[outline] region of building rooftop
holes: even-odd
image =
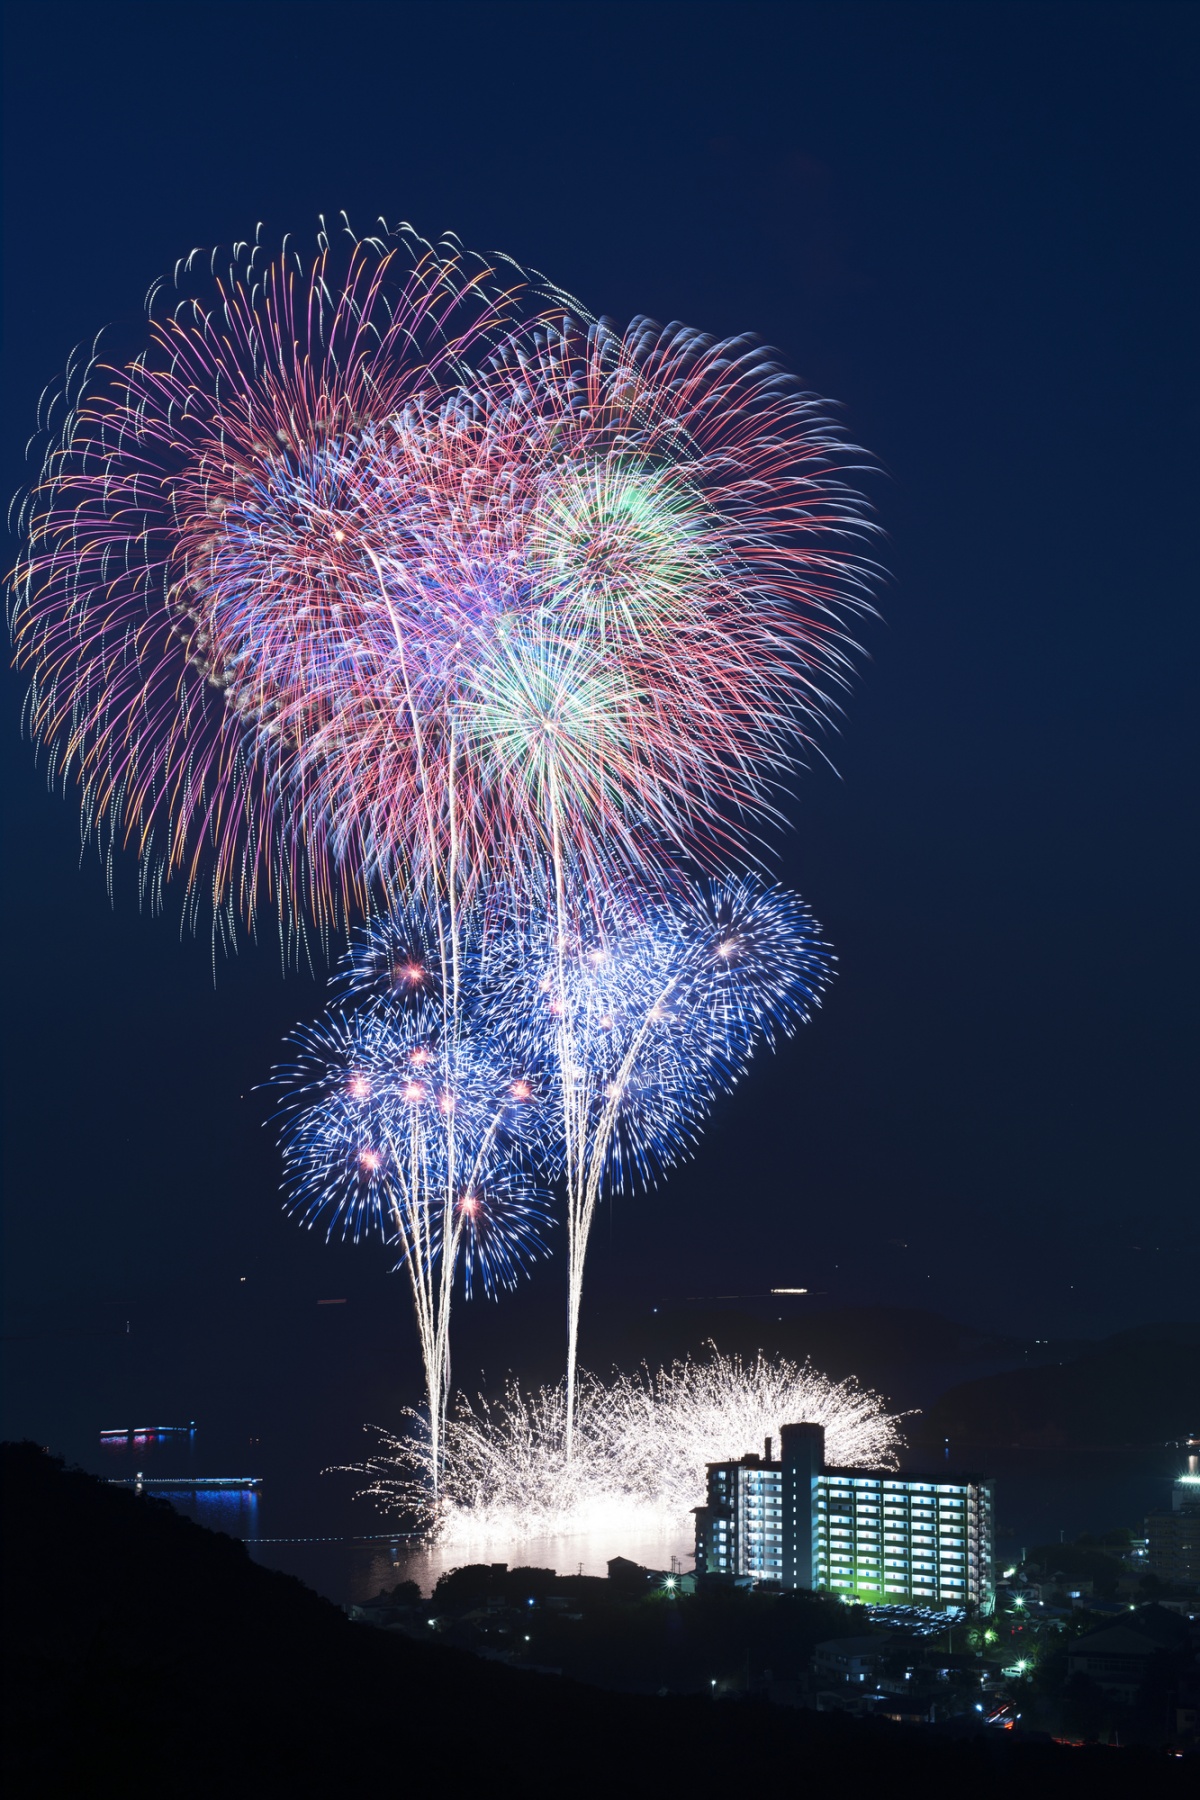
[[[826,1476],[901,1482],[905,1484],[919,1483],[934,1486],[957,1485],[976,1485],[994,1478],[982,1472],[947,1469],[932,1471],[916,1471],[833,1465],[826,1463],[823,1472]]]
[[[892,1481],[906,1485],[916,1483],[940,1487],[948,1485],[960,1486],[977,1485],[992,1480],[991,1476],[980,1472],[959,1470],[913,1471],[861,1466],[841,1466],[825,1463],[822,1469],[823,1476],[876,1481]],[[768,1460],[760,1453],[748,1453],[742,1456],[718,1459],[707,1466],[714,1467],[736,1466],[767,1471],[782,1471],[783,1463],[777,1459]]]

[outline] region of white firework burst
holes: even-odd
[[[826,1429],[826,1459],[831,1465],[895,1468],[904,1442],[898,1415],[889,1412],[882,1397],[852,1377],[842,1382],[784,1358],[723,1356],[712,1344],[702,1359],[685,1358],[653,1373],[645,1366],[634,1375],[616,1374],[608,1384],[586,1373],[579,1380],[571,1455],[566,1454],[566,1382],[525,1393],[511,1377],[499,1402],[459,1395],[447,1424],[444,1456],[436,1501],[429,1481],[428,1448],[419,1430],[408,1436],[379,1432],[379,1449],[357,1470],[372,1478],[363,1492],[387,1512],[416,1515],[433,1541],[449,1546],[513,1545],[532,1538],[591,1537],[619,1530],[647,1537],[686,1531],[692,1509],[705,1501],[706,1465],[761,1450],[766,1436],[778,1443],[782,1424],[813,1421]]]

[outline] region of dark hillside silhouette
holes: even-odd
[[[111,1487],[26,1443],[2,1448],[7,1793],[20,1796],[85,1795],[149,1786],[162,1794],[288,1795],[351,1791],[370,1779],[379,1793],[413,1793],[435,1783],[444,1791],[532,1795],[573,1792],[713,1794],[754,1775],[835,1780],[849,1793],[886,1782],[896,1792],[925,1780],[977,1796],[1011,1794],[1021,1782],[1047,1793],[1065,1776],[1084,1778],[1092,1795],[1188,1792],[1194,1770],[1137,1752],[1087,1751],[1008,1741],[999,1734],[948,1742],[926,1732],[749,1704],[617,1695],[517,1670],[357,1624],[292,1578],[257,1567],[239,1543],[194,1525],[164,1502]]]

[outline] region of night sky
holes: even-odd
[[[61,5],[8,7],[3,487],[18,490],[39,391],[100,325],[135,326],[147,286],[190,248],[268,232],[313,236],[321,211],[367,231],[379,215],[511,253],[622,323],[635,313],[768,339],[873,453],[890,577],[831,759],[800,775],[778,872],[804,892],[837,948],[841,973],[818,1020],[723,1103],[697,1158],[653,1196],[600,1219],[588,1308],[806,1284],[836,1303],[889,1300],[1022,1331],[1089,1334],[1193,1314],[1200,1248],[1187,1108],[1194,1089],[1194,822],[1188,766],[1196,675],[1195,5],[1062,4],[405,4]],[[52,796],[20,731],[21,681],[7,676],[4,725],[9,1329],[122,1317],[157,1293],[190,1317],[237,1286],[298,1299],[280,1313],[280,1356],[316,1328],[314,1298],[380,1292],[384,1252],[330,1248],[282,1218],[261,1082],[289,1025],[319,1007],[318,982],[282,972],[271,940],[213,966],[209,942],[180,935],[180,894],[157,919],[138,912],[133,858],[117,859],[111,906],[99,857],[80,848],[76,800]],[[498,1355],[520,1364],[523,1321],[551,1316],[564,1278],[562,1258],[487,1316]]]

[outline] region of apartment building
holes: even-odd
[[[994,1594],[992,1481],[974,1473],[901,1474],[890,1470],[825,1467],[823,1427],[805,1423],[782,1427],[780,1459],[773,1459],[770,1439],[765,1453],[708,1466],[707,1505],[697,1509],[697,1573],[729,1576],[791,1588],[824,1590],[873,1603],[990,1607]]]

